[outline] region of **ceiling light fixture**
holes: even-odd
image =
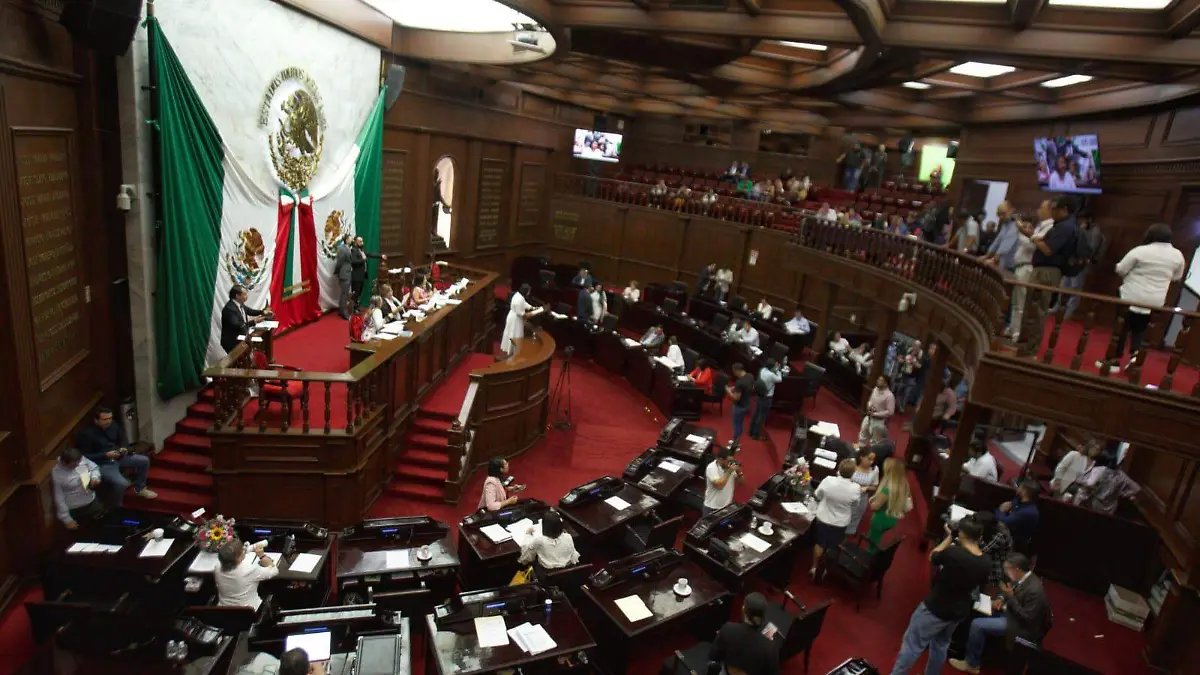
[[[902,86],[908,88],[912,89],[923,90],[931,88],[931,85],[923,82],[914,81],[903,82]]]
[[[1106,9],[1138,10],[1145,11],[1162,10],[1172,4],[1173,0],[1048,0],[1049,5],[1083,8]]]
[[[396,23],[410,28],[452,32],[480,33],[513,31],[516,25],[537,24],[534,20],[520,12],[494,0],[438,0],[434,2],[417,2],[410,0],[365,0],[368,4],[386,15]]]
[[[1061,77],[1041,83],[1041,86],[1049,88],[1059,88],[1087,82],[1092,80],[1093,76],[1076,74]]]
[[[1013,72],[1017,68],[1010,66],[971,61],[960,64],[950,69],[950,73],[966,76],[980,78],[989,78]]]
[[[816,51],[827,51],[828,46],[819,44],[811,43],[788,41],[778,41],[779,45],[801,49]]]

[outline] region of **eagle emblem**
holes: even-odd
[[[347,234],[353,233],[350,220],[342,210],[332,210],[326,218],[322,239],[320,244],[322,252],[328,259],[335,260],[337,256],[339,241]]]
[[[265,247],[261,233],[254,227],[237,232],[232,250],[225,255],[224,266],[231,282],[243,286],[248,290],[253,290],[265,277],[267,269],[264,263]]]

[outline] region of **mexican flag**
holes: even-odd
[[[319,155],[322,131],[310,117],[288,116],[306,100],[301,86],[281,92],[282,111],[274,110],[284,133],[269,130],[273,159],[234,157],[154,17],[147,17],[149,52],[158,106],[156,119],[150,121],[158,137],[157,161],[162,194],[157,203],[157,284],[155,295],[157,382],[160,395],[165,399],[203,384],[203,369],[226,356],[220,345],[221,312],[235,283],[248,289],[248,307],[272,307],[282,329],[314,320],[337,305],[338,291],[333,269],[339,239],[346,234],[362,235],[367,251],[378,250],[384,93],[380,92],[366,120],[339,120],[334,123],[362,125],[356,143],[340,158]],[[256,185],[239,161],[275,161],[279,181],[273,185]],[[288,185],[295,173],[286,171],[289,159],[304,159],[306,151],[315,156],[312,173],[298,189]],[[368,289],[375,271],[374,261],[368,264]],[[300,130],[296,118],[309,124]]]

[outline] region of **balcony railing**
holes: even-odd
[[[1172,308],[1142,306],[1107,296],[1018,282],[1010,275],[973,257],[912,237],[869,227],[849,227],[818,220],[809,212],[779,204],[720,197],[711,205],[697,203],[697,193],[689,200],[654,203],[646,185],[560,173],[556,178],[557,193],[651,208],[662,208],[780,231],[792,244],[880,268],[947,299],[964,309],[987,333],[990,353],[1034,359],[1046,365],[1105,378],[1123,377],[1132,385],[1200,399],[1200,370],[1195,359],[1200,350],[1196,328],[1200,314]],[[1128,367],[1114,367],[1129,309],[1136,307],[1150,311],[1148,338],[1130,358]],[[1078,305],[1070,321],[1065,317],[1069,299],[1076,298]],[[1010,314],[1020,325],[1018,330],[1008,330]],[[1011,306],[1014,293],[1021,307]],[[1012,331],[1019,335],[1015,341],[1009,336]],[[1057,300],[1055,312],[1047,310]],[[1043,331],[1036,330],[1040,318]]]

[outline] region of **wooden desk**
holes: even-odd
[[[332,548],[332,539],[321,545],[297,543],[296,550],[298,554],[318,555],[320,559],[311,571],[303,572],[291,569],[292,561],[282,556],[277,563],[279,575],[261,583],[265,595],[271,595],[276,606],[285,609],[319,606],[328,599],[331,590],[328,578],[329,560]],[[205,598],[211,598],[215,592],[215,584],[213,574],[217,564],[215,553],[199,552],[191,561],[187,569],[188,574],[199,576],[204,580],[199,594]],[[267,547],[267,552],[280,552],[277,546]],[[248,540],[248,546],[257,542]]]
[[[50,673],[69,673],[73,675],[161,675],[165,673],[182,673],[186,675],[227,675],[236,639],[231,637],[222,637],[217,640],[213,654],[198,655],[190,651],[186,662],[179,668],[165,659],[165,641],[156,640],[139,648],[119,654],[78,654],[59,647],[56,640],[51,640],[40,646],[29,661],[13,672],[17,675],[46,675]]]
[[[781,506],[781,499],[770,499],[762,510],[755,509],[760,518],[765,517],[795,531],[798,537],[802,537],[807,534],[812,525],[815,515],[811,513],[802,516],[790,513]]]
[[[664,459],[679,467],[675,472],[664,468],[661,461],[636,483],[636,487],[661,500],[668,501],[685,485],[695,479],[699,472],[703,470],[701,464],[672,457],[662,457],[660,452],[660,460]]]
[[[443,538],[430,542],[402,542],[383,540],[370,540],[339,542],[336,575],[339,590],[343,603],[345,593],[355,593],[365,598],[367,585],[373,587],[376,592],[416,589],[423,584],[432,592],[426,603],[429,607],[453,592],[460,563],[451,540],[451,535],[448,531]],[[417,551],[423,543],[429,546],[432,558],[425,562],[418,560]],[[389,560],[388,551],[408,550],[407,559]]]
[[[694,420],[700,418],[703,395],[703,390],[688,381],[680,381],[676,372],[661,364],[652,361],[651,399],[665,416]]]
[[[595,537],[603,537],[630,520],[643,515],[659,506],[660,501],[627,483],[621,490],[613,495],[629,503],[629,507],[619,511],[607,503],[603,498],[576,506],[566,507],[560,506],[559,510],[562,515],[581,530]]]
[[[527,622],[536,625],[541,625],[556,643],[556,648],[534,655],[529,655],[510,639],[508,644],[500,647],[480,648],[473,622],[467,622],[455,631],[439,631],[433,614],[426,614],[426,671],[428,675],[473,675],[509,669],[536,667],[531,672],[542,672],[537,664],[548,664],[560,657],[592,649],[598,646],[574,609],[566,601],[556,605],[549,614],[539,610],[505,616],[506,627],[512,628]]]
[[[472,589],[489,588],[507,584],[516,570],[521,550],[515,540],[511,539],[498,543],[493,543],[482,531],[480,526],[467,526],[460,522],[458,526],[457,550],[462,559],[462,577],[467,587]],[[570,522],[564,520],[563,526],[564,532],[571,535],[578,550],[583,542],[577,529],[572,526]],[[540,522],[546,511],[552,510],[548,505],[545,510],[536,514],[525,515],[535,522]]]
[[[78,571],[85,571],[90,574],[140,578],[155,584],[172,571],[173,567],[194,551],[192,537],[168,534],[164,539],[173,538],[173,542],[165,555],[160,557],[140,557],[141,553],[149,543],[140,536],[128,542],[119,541],[110,535],[106,536],[98,527],[86,525],[75,532],[76,540],[56,543],[47,553],[51,566]],[[121,550],[116,553],[67,553],[67,549],[77,542],[92,543],[122,544]]]
[[[741,523],[731,528],[718,531],[712,536],[726,542],[730,551],[730,561],[722,562],[712,557],[707,550],[689,541],[685,542],[684,553],[694,559],[713,577],[740,592],[748,579],[760,577],[779,588],[787,588],[798,552],[797,541],[801,533],[759,513],[760,527],[763,520],[772,522],[773,532],[769,535],[762,534],[758,529],[751,531],[749,522]],[[760,553],[741,541],[741,537],[749,533],[771,545]]]
[[[725,586],[711,577],[692,561],[686,560],[655,578],[634,580],[600,590],[584,585],[583,592],[590,604],[588,613],[596,615],[596,637],[606,648],[598,655],[613,673],[625,673],[630,656],[639,647],[647,647],[653,636],[670,629],[684,628],[698,639],[710,640],[717,630],[729,617],[729,605],[733,596]],[[615,601],[632,595],[639,596],[653,615],[649,618],[636,622],[629,621]],[[672,589],[679,578],[687,578],[693,593],[686,597],[679,597]]]
[[[595,339],[594,361],[613,374],[620,376],[626,376],[628,360],[632,354],[642,351],[640,346],[632,347],[627,344],[624,336],[614,331],[606,331],[598,334]]]
[[[629,349],[627,353],[627,378],[636,391],[647,397],[651,396],[653,383],[654,363],[650,351],[643,347]]]
[[[703,463],[711,458],[716,437],[716,428],[698,426],[689,422],[685,422],[680,425],[680,431],[673,440],[668,443],[659,442],[658,446],[671,454],[687,460]],[[698,446],[688,439],[689,435],[705,439],[704,443]]]

